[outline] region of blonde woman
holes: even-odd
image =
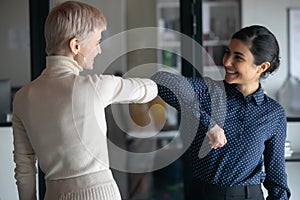
[[[106,27],[106,19],[98,9],[86,4],[72,1],[68,1],[59,5],[52,10],[46,19],[45,28],[46,48],[47,56],[45,69],[38,78],[19,90],[14,99],[13,110],[14,160],[16,164],[15,174],[20,200],[36,200],[36,160],[45,174],[46,186],[45,200],[70,199],[117,200],[121,199],[118,188],[109,168],[108,155],[106,140],[106,124],[104,108],[110,104],[127,102],[144,103],[148,102],[157,96],[157,86],[152,80],[135,78],[128,79],[107,75],[97,75],[79,76],[80,71],[93,69],[94,58],[101,53],[100,41],[102,32]]]

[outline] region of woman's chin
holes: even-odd
[[[236,81],[235,77],[234,77],[231,75],[225,75],[225,80],[224,78],[225,82],[226,82],[230,84],[231,84],[235,83],[235,79]]]
[[[93,70],[93,65],[87,65],[83,67],[84,69],[85,70],[89,71]]]

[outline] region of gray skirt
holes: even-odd
[[[121,196],[117,185],[114,179],[110,170],[105,170],[107,171],[103,171],[78,177],[66,179],[56,180],[46,180],[46,189],[45,200],[121,200]]]

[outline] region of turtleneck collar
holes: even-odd
[[[43,76],[58,77],[60,77],[70,75],[72,74],[79,75],[79,74],[83,69],[76,61],[71,58],[64,56],[47,56],[46,59],[46,68],[42,73]]]

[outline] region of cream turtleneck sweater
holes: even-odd
[[[81,67],[73,60],[67,57],[59,56],[49,56],[47,59],[47,67],[38,78],[19,90],[15,96],[13,106],[14,160],[16,164],[15,175],[17,183],[20,199],[29,199],[35,195],[36,163],[36,159],[38,159],[39,164],[45,175],[45,180],[57,180],[80,176],[109,169],[109,163],[107,146],[106,141],[106,124],[104,108],[110,104],[131,102],[138,103],[146,103],[156,97],[157,93],[157,86],[153,81],[146,79],[132,78],[128,79],[107,75],[96,75],[80,76],[79,74]]]

